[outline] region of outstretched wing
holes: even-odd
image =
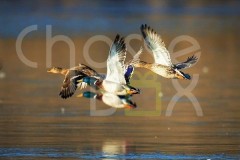
[[[101,75],[96,71],[90,67],[84,64],[78,64],[80,65],[74,68],[80,73],[78,74],[85,74],[85,75],[90,77],[94,77],[98,79],[102,78],[101,77]]]
[[[88,85],[84,82],[80,82],[78,81],[87,76],[91,76],[93,74],[89,74],[87,71],[83,71],[86,70],[85,66],[78,66],[70,69],[66,75],[62,85],[61,90],[59,94],[61,97],[65,99],[71,97],[75,92],[77,88],[83,89]]]
[[[68,74],[65,78],[63,82],[63,84],[61,88],[61,90],[59,94],[61,97],[65,99],[70,97],[75,93],[76,89],[80,86],[80,88],[84,88],[86,85],[81,83],[80,85],[78,82],[79,80],[86,76],[87,75],[79,75],[71,76]]]
[[[165,45],[160,36],[155,31],[145,24],[141,26],[141,30],[143,37],[149,48],[153,53],[154,58],[155,62],[156,63],[167,66],[171,66],[172,64],[169,53],[165,46]]]
[[[139,51],[135,54],[132,60],[131,60],[127,63],[128,65],[135,64],[139,63],[140,60],[140,56],[142,53],[143,48],[141,47],[140,47]]]
[[[179,69],[183,69],[191,67],[194,63],[196,63],[198,58],[194,55],[190,57],[188,57],[186,61],[181,63],[175,64],[175,68]]]
[[[107,71],[106,80],[122,84],[126,84],[125,77],[124,79],[125,68],[124,63],[126,56],[126,46],[124,42],[124,39],[117,35],[111,47],[107,61]]]

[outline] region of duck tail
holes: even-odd
[[[191,67],[191,66],[197,62],[198,58],[194,55],[190,57],[188,57],[186,61],[181,63],[175,64],[174,67],[178,69],[183,69]]]
[[[183,73],[181,70],[180,72],[182,75],[184,79],[191,80],[191,76],[189,74]]]
[[[180,79],[184,79],[191,80],[191,76],[190,75],[178,70],[179,69],[175,69],[176,73],[176,78]]]
[[[188,74],[183,73],[185,79],[190,80],[191,80],[191,76]]]

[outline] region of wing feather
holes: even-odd
[[[67,75],[66,75],[62,85],[61,90],[59,94],[61,97],[65,99],[71,97],[75,92],[78,86],[78,80],[82,79],[85,75],[78,75],[72,76],[72,74],[76,74],[75,71],[71,71],[71,69]]]
[[[191,66],[197,62],[198,58],[194,55],[190,57],[188,57],[186,61],[181,63],[175,64],[175,68],[179,69],[183,69],[191,67]]]
[[[111,47],[107,61],[107,71],[106,80],[122,84],[126,84],[126,82],[124,76],[125,68],[124,63],[126,56],[126,46],[124,42],[124,39],[117,35]]]
[[[141,26],[141,31],[144,39],[149,48],[152,52],[154,57],[155,63],[161,64],[167,66],[171,66],[172,64],[169,52],[168,51],[165,46],[165,45],[160,36],[155,31],[145,24]]]

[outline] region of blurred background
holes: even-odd
[[[219,1],[215,0],[209,1],[178,0],[174,1],[141,0],[123,1],[99,1],[57,0],[13,1],[0,0],[0,127],[0,158],[10,159],[20,157],[50,159],[54,157],[69,159],[89,158],[96,159],[129,159],[150,158],[175,159],[240,158],[240,86],[239,82],[240,74],[239,52],[240,22],[240,1]],[[182,61],[195,53],[199,58],[197,64],[184,72],[199,75],[196,87],[190,92],[195,96],[201,107],[203,116],[197,115],[194,106],[195,101],[191,102],[189,98],[184,96],[177,100],[171,116],[166,116],[167,107],[177,91],[173,85],[173,81],[159,76],[150,76],[147,81],[138,77],[133,77],[133,85],[142,89],[142,94],[133,97],[139,106],[129,115],[123,110],[118,110],[109,116],[90,116],[90,100],[75,97],[82,91],[78,91],[72,98],[64,100],[58,96],[63,79],[62,75],[53,75],[46,72],[48,66],[46,60],[47,45],[46,34],[46,25],[52,25],[52,36],[63,35],[69,38],[67,42],[73,43],[75,49],[74,56],[75,64],[84,63],[102,73],[106,72],[106,67],[92,66],[87,59],[83,57],[83,50],[89,38],[98,35],[103,35],[113,40],[117,33],[125,37],[132,34],[140,34],[140,24],[148,24],[161,35],[167,47],[176,37],[184,35],[193,37],[200,44],[200,49],[181,56],[173,55],[176,52],[192,46],[191,42],[183,41],[177,44],[171,56],[176,61]],[[51,66],[72,67],[70,62],[69,45],[63,41],[57,41],[51,48],[52,57]],[[93,60],[102,64],[106,61],[110,45],[102,41],[96,41],[89,49],[89,56]],[[32,25],[37,25],[37,29],[29,33],[24,38],[21,45],[23,55],[28,59],[38,64],[36,68],[30,67],[21,61],[17,53],[16,41],[22,31]],[[145,43],[140,39],[132,39],[127,45],[131,51],[136,51]],[[153,58],[145,49],[141,59],[153,63]],[[97,110],[110,108],[100,102],[96,102]],[[135,69],[138,74],[151,74],[147,69]],[[180,85],[187,87],[192,81],[179,81]],[[131,59],[133,52],[127,56],[127,60]],[[141,110],[141,115],[134,114]],[[146,111],[157,111],[151,114]]]

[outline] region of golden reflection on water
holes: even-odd
[[[126,141],[116,140],[117,141],[111,140],[109,141],[107,141],[102,144],[102,152],[105,157],[116,155],[118,154],[123,155],[127,153],[127,145]]]

